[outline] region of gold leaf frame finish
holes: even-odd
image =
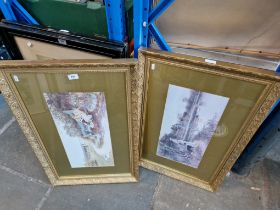
[[[274,103],[277,101],[280,96],[280,75],[274,72],[261,69],[247,67],[223,62],[219,62],[215,65],[205,63],[204,59],[195,57],[182,55],[155,50],[139,49],[139,69],[144,73],[146,78],[143,84],[144,96],[144,102],[142,108],[140,147],[140,165],[146,168],[176,179],[199,187],[209,191],[215,192],[239,156],[251,139],[269,112]],[[207,182],[196,177],[176,170],[171,168],[144,158],[142,156],[142,147],[144,140],[144,129],[146,110],[149,76],[150,59],[156,61],[163,61],[165,64],[181,66],[186,65],[195,67],[201,71],[221,76],[229,76],[232,78],[238,78],[247,81],[254,82],[266,85],[265,89],[253,109],[247,117],[242,126],[242,132],[240,132],[235,136],[234,145],[230,146],[215,172],[211,177],[211,181]]]
[[[142,93],[141,89],[143,74],[139,71],[137,71],[137,64],[132,60],[99,60],[51,61],[46,62],[38,61],[6,61],[0,63],[0,89],[17,120],[21,128],[50,181],[52,185],[66,185],[89,184],[112,183],[137,182],[139,178],[139,132],[140,112],[142,101]],[[128,121],[130,165],[130,173],[114,174],[109,174],[78,176],[64,176],[59,177],[54,166],[30,117],[27,110],[24,105],[23,102],[15,88],[14,84],[9,81],[8,76],[9,73],[14,73],[16,72],[24,73],[22,72],[57,73],[71,73],[94,72],[123,72],[126,76],[127,113]],[[74,69],[76,70],[69,70],[69,68]]]

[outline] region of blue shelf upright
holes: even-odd
[[[280,61],[276,69],[276,72],[279,72],[280,74]]]
[[[4,17],[5,17],[5,19],[13,21],[17,21],[15,20],[17,19],[11,7],[11,1],[9,0],[0,0],[0,7]]]
[[[125,8],[125,0],[105,0],[106,14],[109,39],[116,41],[121,41],[121,42],[125,41],[126,37],[126,27]]]
[[[162,0],[153,8],[153,0],[134,0],[133,4],[134,30],[134,57],[137,58],[138,56],[138,50],[141,46],[145,47],[149,47],[151,37],[153,37],[159,46],[162,50],[171,51],[171,49],[158,29],[155,24],[155,20],[175,1],[173,0]]]
[[[5,18],[6,19],[10,21],[22,21],[29,24],[33,24],[38,25],[38,22],[22,7],[17,0],[0,0],[0,8]]]

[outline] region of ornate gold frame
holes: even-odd
[[[210,191],[215,191],[219,186],[239,156],[267,115],[270,109],[280,96],[280,76],[274,72],[265,70],[221,62],[217,62],[216,65],[207,64],[204,59],[200,58],[153,50],[140,49],[139,54],[139,70],[145,74],[145,82],[143,83],[144,97],[144,102],[142,108],[140,147],[140,165],[146,168],[191,184]],[[151,60],[164,62],[170,65],[174,65],[182,67],[187,66],[194,68],[198,71],[201,71],[221,76],[222,77],[226,75],[235,78],[266,85],[266,87],[262,94],[259,98],[254,108],[243,123],[241,131],[237,135],[234,140],[235,144],[230,147],[220,163],[214,174],[212,175],[210,183],[185,173],[180,172],[169,167],[145,159],[141,156],[142,150],[144,131],[145,118],[149,76],[149,63]]]
[[[96,60],[92,61],[88,60],[66,61],[50,61],[46,62],[38,61],[8,61],[0,63],[0,88],[5,98],[25,135],[28,141],[35,153],[47,175],[52,185],[64,185],[87,184],[134,182],[138,181],[139,175],[139,144],[140,112],[142,101],[142,84],[143,72],[136,70],[136,63],[132,60],[124,60]],[[8,74],[18,72],[62,73],[77,73],[77,71],[82,72],[124,72],[126,75],[126,90],[128,109],[127,115],[128,117],[129,142],[130,162],[130,173],[122,174],[112,174],[85,176],[63,176],[58,176],[55,168],[45,148],[25,106],[18,92],[10,78],[8,78]],[[76,70],[69,70],[70,68]]]

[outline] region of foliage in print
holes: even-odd
[[[114,164],[112,149],[109,126],[106,105],[105,96],[103,92],[81,93],[73,93],[44,93],[47,104],[55,123],[70,163],[72,167],[90,167],[113,166]]]
[[[216,129],[219,121],[228,102],[228,98],[194,90],[176,86],[170,85],[166,102],[160,137],[157,149],[157,155],[192,167],[197,168]]]

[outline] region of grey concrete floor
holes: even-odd
[[[139,210],[153,209],[158,210],[176,210],[191,209],[202,210],[206,209],[215,210],[269,210],[280,209],[280,164],[274,156],[280,153],[276,153],[270,156],[275,159],[266,159],[255,167],[247,177],[242,177],[232,174],[226,178],[218,192],[214,193],[207,192],[203,190],[144,169],[141,169],[141,179],[139,183],[129,184],[116,184],[96,185],[74,186],[52,187],[42,169],[14,118],[0,94],[0,140],[1,144],[0,151],[0,210],[32,210],[36,209],[49,210],[77,210],[81,209],[88,210],[124,210],[128,209]]]

